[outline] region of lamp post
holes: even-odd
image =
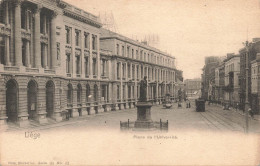
[[[245,114],[246,112],[245,117],[246,125],[245,132],[248,133],[248,111],[249,107],[248,96],[248,92],[249,84],[248,86],[249,77],[248,73],[249,67],[248,65],[249,61],[249,53],[248,46],[248,42],[247,40],[245,44],[246,50],[246,57],[245,55],[246,59],[246,79],[245,77],[246,85],[246,94],[245,98],[246,96],[245,101]]]

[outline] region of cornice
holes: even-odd
[[[63,12],[64,15],[72,18],[87,24],[91,25],[95,27],[100,28],[102,27],[102,24],[96,21],[92,20],[89,18],[83,16],[79,14],[78,14],[66,9],[64,9]]]

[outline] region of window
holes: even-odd
[[[82,89],[81,91],[81,85],[79,83],[77,86],[77,103],[81,103],[81,93]]]
[[[106,100],[106,85],[102,85],[101,88],[102,88],[101,91],[101,96],[104,100],[105,102]]]
[[[128,64],[128,78],[131,78],[131,71],[130,64]]]
[[[127,57],[130,57],[130,47],[128,45],[127,50]]]
[[[136,50],[136,59],[139,59],[138,50]]]
[[[103,59],[101,61],[101,76],[105,76],[106,72],[106,61],[107,60]]]
[[[96,74],[96,58],[93,58],[92,66],[93,70],[92,68],[93,72],[94,77]]]
[[[122,75],[123,73],[123,78],[127,77],[126,76],[126,72],[125,74],[126,70],[126,64],[124,63],[122,67],[123,68],[123,72]]]
[[[70,28],[66,26],[65,28],[66,30],[66,44],[70,44],[71,42],[70,34],[71,32],[71,28]]]
[[[44,34],[48,34],[49,30],[49,22],[50,20],[49,19],[45,14],[41,13],[40,16],[40,33]]]
[[[86,78],[89,74],[89,72],[88,67],[89,69],[88,57],[83,58],[85,59],[85,76]]]
[[[66,57],[67,58],[66,61],[66,72],[69,73],[70,73],[70,54],[67,54]]]
[[[125,86],[124,84],[123,87],[123,99],[126,99]]]
[[[141,66],[141,80],[143,77],[143,66]]]
[[[120,97],[120,87],[121,86],[117,85],[117,98],[119,101]]]
[[[125,49],[123,45],[122,48],[122,56],[125,56]]]
[[[119,55],[119,44],[117,44],[116,49],[116,54]]]
[[[117,63],[117,79],[120,79],[120,63]]]
[[[1,64],[5,64],[5,40],[4,36],[1,36],[0,34],[0,62]]]
[[[132,58],[134,58],[134,49],[132,49]]]
[[[139,79],[139,66],[137,66],[137,79]]]
[[[96,36],[94,35],[92,35],[92,49],[94,50],[98,49],[96,47]]]
[[[75,45],[78,46],[80,45],[80,31],[79,30],[75,30]]]
[[[76,56],[76,74],[80,74],[80,56]]]
[[[128,99],[131,99],[131,86],[128,86]]]
[[[57,43],[57,60],[60,60],[60,43]]]
[[[5,8],[2,4],[0,7],[0,23],[5,23],[5,9],[4,11]]]
[[[85,48],[89,48],[89,33],[86,33],[85,31],[84,36],[84,46]]]
[[[87,83],[86,88],[86,102],[89,102],[90,94],[90,87]]]
[[[67,88],[68,88],[67,95],[67,104],[72,104],[72,99],[73,93],[72,86],[70,83]]]
[[[23,39],[22,42],[22,62],[23,66],[26,66],[26,40]]]
[[[132,78],[134,81],[135,77],[135,65],[132,65]]]

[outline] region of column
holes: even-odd
[[[85,78],[85,74],[86,76],[85,71],[85,61],[84,48],[85,48],[84,41],[84,31],[81,31],[81,78]]]
[[[19,87],[18,100],[18,106],[20,106],[16,109],[18,109],[18,124],[20,127],[27,126],[29,125],[28,118],[28,114],[27,97],[27,88],[28,87],[24,86],[20,88]]]
[[[26,60],[25,61],[26,67],[31,67],[30,58],[30,41],[27,40],[26,43]]]
[[[18,0],[15,5],[15,24],[14,28],[15,38],[15,60],[16,66],[22,66],[22,48],[21,41],[22,43],[21,36],[21,1]]]
[[[6,111],[6,89],[3,83],[3,79],[5,78],[1,77],[0,78],[1,85],[0,88],[0,95],[1,93],[0,98],[0,130],[2,130],[2,131],[7,129],[8,127],[6,122],[8,117],[7,118]]]
[[[96,62],[97,64],[97,77],[99,80],[101,75],[100,68],[101,70],[100,63],[100,59],[101,61],[100,56],[100,42],[99,35],[96,35],[96,44],[97,48],[96,46],[97,54]]]
[[[89,37],[89,47],[90,45],[89,50],[90,51],[89,58],[89,71],[88,69],[89,73],[89,78],[93,78],[93,74],[92,67],[93,69],[92,64],[93,60],[92,51],[93,46],[92,45],[92,35],[90,32]]]
[[[5,14],[5,24],[8,25],[9,25],[9,5],[8,1],[6,1],[6,5]]]
[[[10,66],[11,66],[10,59],[10,51],[9,40],[9,36],[6,36],[5,39],[5,65]]]
[[[35,67],[38,68],[42,68],[41,63],[41,53],[40,49],[41,51],[40,35],[40,13],[41,9],[38,5],[38,7],[35,12],[34,17],[35,17],[34,21],[35,19],[34,32],[34,49],[35,63]]]
[[[55,68],[57,64],[57,50],[56,35],[56,24],[57,18],[56,20],[58,13],[54,11],[51,18],[52,18],[51,23],[51,32],[50,36],[51,44],[51,58],[52,56],[51,61],[52,61],[51,66],[52,69],[56,69]]]
[[[45,85],[39,85],[39,87],[37,93],[37,121],[41,124],[46,123],[48,122],[46,118],[46,113],[47,115],[46,108],[46,90]]]
[[[47,45],[46,44],[42,45],[44,46],[44,51],[43,55],[44,53],[43,59],[44,57],[43,61],[44,59],[43,67],[46,69],[48,69],[48,57],[47,50],[48,52],[47,47]]]
[[[72,106],[73,104],[72,115],[73,119],[74,117],[78,117],[79,115],[78,109],[74,107],[77,107],[77,86],[73,86],[73,102]]]

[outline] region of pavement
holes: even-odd
[[[161,105],[153,106],[151,113],[153,121],[169,121],[169,128],[168,132],[160,132],[120,131],[120,121],[135,121],[137,118],[137,112],[136,108],[123,110],[102,113],[94,115],[72,118],[68,121],[61,122],[57,123],[50,120],[51,124],[41,125],[34,122],[27,128],[22,128],[10,126],[6,132],[0,132],[0,147],[1,157],[0,165],[23,165],[18,162],[24,163],[28,166],[43,165],[156,165],[259,165],[260,161],[259,156],[260,121],[248,117],[248,130],[249,134],[244,134],[246,129],[245,116],[234,110],[223,110],[222,106],[214,105],[206,105],[206,112],[196,112],[193,102],[190,108],[177,108],[177,103],[174,103],[172,108],[166,109]]]
[[[161,105],[157,105],[152,107],[152,120],[158,122],[161,120],[164,122],[168,120],[169,122],[169,130],[177,131],[202,130],[206,131],[231,132],[240,132],[242,133],[246,131],[245,115],[240,111],[233,109],[228,110],[224,110],[220,105],[206,105],[206,112],[196,112],[194,102],[191,103],[191,108],[185,108],[185,103],[181,104],[184,106],[181,108],[177,108],[177,103],[174,103],[172,108],[166,109]],[[49,119],[50,123],[46,124],[38,124],[37,122],[31,121],[29,126],[22,128],[12,124],[9,124],[6,132],[21,131],[28,130],[32,131],[43,130],[53,130],[74,128],[81,129],[81,128],[88,129],[119,129],[119,125],[120,121],[127,121],[128,119],[133,122],[136,120],[136,107],[131,109],[121,110],[108,112],[92,115],[87,115],[79,117],[74,118],[70,118],[70,120],[61,122],[56,122]],[[258,114],[253,120],[250,116],[248,119],[249,128],[249,132],[256,133],[260,133],[260,122]]]

